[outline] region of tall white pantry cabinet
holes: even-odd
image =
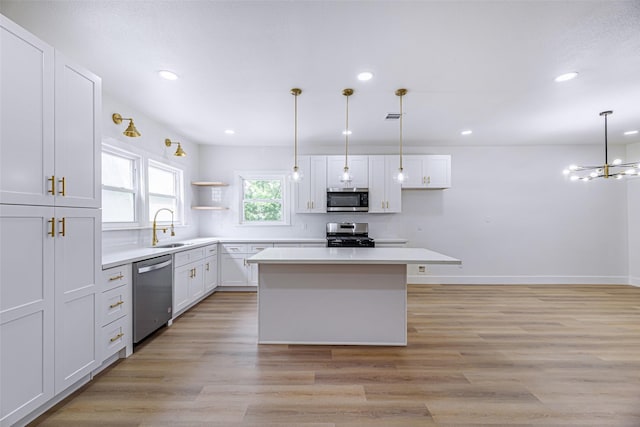
[[[74,385],[87,381],[98,363],[97,336],[97,285],[101,266],[100,155],[101,79],[69,61],[51,47],[0,14],[0,334],[0,426],[12,425]]]

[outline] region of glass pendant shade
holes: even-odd
[[[304,176],[298,165],[298,110],[297,101],[298,97],[302,92],[302,90],[298,88],[293,88],[289,91],[294,97],[294,166],[290,175],[291,182],[297,183],[301,182]]]
[[[399,98],[400,102],[399,127],[399,167],[397,171],[393,176],[394,182],[400,184],[405,183],[408,177],[406,173],[403,168],[403,96],[407,93],[407,89],[401,88],[403,89],[397,89],[395,93]]]
[[[346,98],[346,121],[345,130],[343,133],[345,136],[345,162],[342,174],[340,175],[339,179],[345,186],[350,184],[353,178],[349,170],[348,163],[348,155],[349,135],[352,133],[349,128],[349,98],[354,92],[354,90],[350,88],[345,88],[342,93]]]

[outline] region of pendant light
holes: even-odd
[[[403,169],[403,96],[407,93],[407,89],[402,88],[397,90],[396,90],[395,94],[399,97],[400,103],[399,126],[399,168],[394,176],[394,180],[399,184],[401,184],[407,180],[407,176]]]
[[[350,130],[349,129],[349,98],[354,92],[354,90],[349,88],[345,88],[342,93],[346,98],[346,122],[344,134],[345,134],[345,162],[343,172],[340,176],[340,181],[347,185],[353,180],[352,176],[349,170],[348,163],[348,146]]]
[[[640,174],[640,163],[636,162],[628,163],[622,163],[622,159],[615,159],[610,165],[608,162],[607,117],[614,111],[603,111],[598,115],[604,116],[605,122],[605,159],[603,165],[595,166],[585,166],[571,165],[563,171],[564,175],[569,177],[570,181],[590,181],[596,178],[612,178],[621,179],[625,176],[631,176]]]
[[[291,175],[291,180],[295,183],[302,181],[303,177],[302,171],[300,171],[298,164],[298,121],[297,104],[297,100],[298,96],[302,93],[302,90],[298,88],[293,88],[289,91],[294,97],[294,166]]]

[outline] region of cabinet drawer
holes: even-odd
[[[130,295],[128,285],[124,285],[104,292],[100,295],[100,313],[101,325],[105,325],[125,315],[129,312],[131,306],[130,303]]]
[[[127,342],[132,339],[126,335],[130,334],[131,328],[128,323],[132,319],[128,316],[125,316],[101,328],[99,350],[102,355],[102,360],[104,360],[126,346]]]
[[[107,269],[102,271],[103,283],[101,291],[105,291],[127,284],[131,284],[131,264],[124,265]]]
[[[268,243],[264,244],[249,244],[247,253],[252,254],[258,253],[267,248],[272,248],[274,244]]]
[[[222,248],[223,252],[231,254],[242,253],[247,253],[248,248],[248,244],[238,244],[226,243],[222,245]]]
[[[218,245],[216,244],[207,246],[204,248],[205,252],[205,257],[214,256],[217,254],[218,250]]]
[[[205,247],[198,248],[189,250],[175,253],[174,257],[175,267],[181,266],[197,260],[203,259],[205,256]]]

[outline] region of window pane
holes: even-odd
[[[134,195],[131,193],[127,193],[102,189],[102,200],[103,204],[102,209],[102,222],[134,222],[135,220]]]
[[[149,180],[149,192],[151,193],[175,196],[176,192],[175,183],[176,185],[175,173],[170,171],[149,166],[148,170]]]
[[[281,180],[276,179],[274,180],[244,180],[244,199],[282,199]]]
[[[149,195],[149,220],[153,221],[154,216],[157,211],[162,208],[166,208],[172,210],[174,213],[174,221],[178,222],[178,217],[177,204],[176,199],[172,198],[159,196]],[[172,220],[171,212],[163,211],[157,215],[157,221],[166,221],[168,222]]]
[[[103,152],[102,155],[102,184],[107,186],[120,188],[133,189],[134,181],[134,166],[133,168],[134,161],[123,157]]]
[[[248,222],[255,221],[282,221],[282,204],[278,202],[244,202],[244,220]]]

